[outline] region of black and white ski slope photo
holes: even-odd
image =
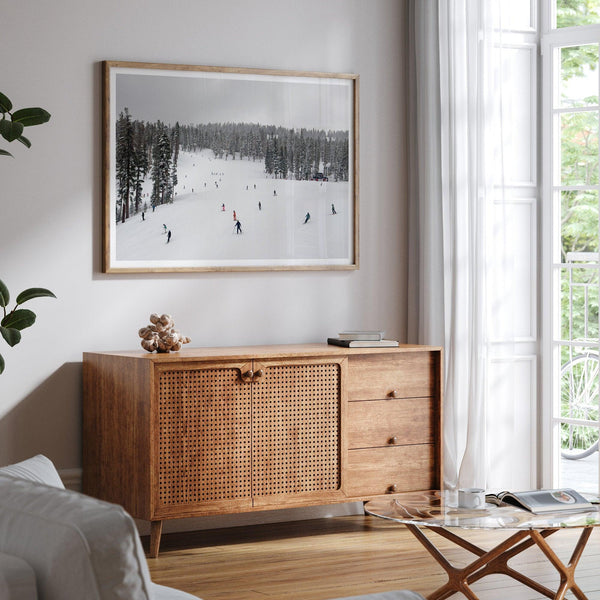
[[[347,80],[221,73],[126,70],[114,74],[113,139],[114,146],[111,191],[116,260],[123,265],[141,261],[150,266],[168,264],[184,266],[237,266],[350,264],[353,254],[353,142],[352,88]]]

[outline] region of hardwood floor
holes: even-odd
[[[446,574],[403,526],[367,516],[351,516],[179,534],[164,534],[159,557],[148,561],[152,578],[156,583],[172,586],[198,596],[204,600],[326,600],[348,596],[397,589],[412,589],[425,595],[446,582]],[[482,600],[532,600],[544,597],[504,575],[488,576],[472,586]],[[577,569],[577,581],[590,600],[600,600],[600,528],[595,529]],[[554,590],[559,585],[556,571],[537,549],[532,548],[515,558],[510,564]],[[550,545],[566,563],[578,538],[577,531],[564,530],[549,538]],[[437,546],[444,549],[448,559],[455,564],[466,564],[474,557],[440,537],[429,534]],[[469,541],[489,549],[508,536],[500,532],[464,531]],[[456,594],[453,598],[460,599],[462,595]]]

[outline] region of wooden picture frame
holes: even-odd
[[[104,93],[103,114],[104,245],[103,272],[112,273],[269,270],[358,269],[358,75],[109,61],[103,62]]]

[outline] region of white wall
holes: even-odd
[[[192,338],[192,346],[314,342],[345,328],[385,328],[390,337],[405,339],[406,213],[404,135],[404,0],[172,0],[57,0],[50,2],[23,0],[4,4],[1,17],[2,91],[19,107],[39,104],[53,114],[50,123],[26,131],[34,146],[29,150],[17,143],[0,145],[12,151],[16,159],[0,157],[0,276],[14,295],[28,286],[50,287],[59,299],[37,299],[29,305],[39,316],[34,328],[24,331],[22,343],[11,349],[0,339],[0,352],[8,363],[0,379],[0,465],[40,452],[48,455],[64,471],[81,466],[81,352],[139,348],[137,332],[152,312],[171,312],[178,327]],[[101,273],[101,61],[106,59],[356,73],[360,75],[360,270],[351,272],[272,272],[139,275],[106,275]]]

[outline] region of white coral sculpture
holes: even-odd
[[[143,348],[149,352],[156,351],[160,353],[167,353],[173,351],[179,351],[182,345],[191,341],[189,337],[181,335],[179,331],[175,329],[173,320],[171,316],[166,314],[160,315],[154,313],[150,315],[150,325],[140,329],[138,333],[140,338],[142,338],[141,344]]]

